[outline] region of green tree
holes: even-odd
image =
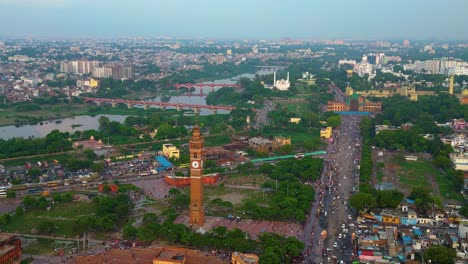
[[[159,222],[159,220],[158,216],[154,213],[146,213],[143,217],[142,221],[143,221],[144,224],[157,223]]]
[[[431,246],[427,249],[424,252],[424,259],[428,261],[429,261],[430,259],[431,263],[438,264],[451,264],[455,263],[456,253],[455,249],[451,249],[441,245],[437,245],[435,246]]]
[[[452,162],[451,161],[448,157],[440,155],[435,158],[434,163],[435,165],[445,170],[451,167]]]
[[[341,116],[335,115],[336,116],[332,116],[328,118],[327,117],[326,123],[327,121],[327,125],[332,127],[335,128],[339,126],[340,126],[341,122]]]
[[[136,238],[137,237],[138,229],[131,225],[128,225],[124,227],[123,232],[123,237],[128,240],[131,240]]]
[[[100,174],[104,171],[104,164],[100,162],[94,162],[91,166],[91,171]]]
[[[41,170],[38,168],[31,168],[28,172],[28,173],[31,177],[35,178],[41,175]]]
[[[319,117],[316,113],[312,112],[307,112],[303,114],[303,122],[305,122],[308,126],[310,128],[314,127],[318,127],[320,123],[319,122]]]
[[[7,190],[6,193],[7,198],[16,198],[16,192],[12,190]]]
[[[268,248],[268,249],[263,252],[263,253],[259,258],[259,264],[280,264],[284,263],[281,259],[281,257],[274,248]]]
[[[358,210],[362,210],[365,208],[374,208],[377,206],[377,202],[375,197],[372,194],[368,193],[363,193],[361,192],[352,196],[351,196],[349,204],[350,204],[350,206]]]
[[[460,210],[460,214],[464,216],[464,217],[468,217],[468,203],[464,203],[461,208]]]
[[[24,210],[23,206],[17,206],[15,212],[15,214],[19,216],[24,214]]]
[[[115,219],[116,215],[114,215],[108,214],[108,215],[97,217],[95,224],[96,229],[104,231],[109,231],[114,229],[115,225]]]
[[[38,200],[30,196],[25,196],[23,199],[23,206],[27,209],[34,208],[38,206]]]
[[[273,171],[274,167],[273,165],[268,163],[265,163],[261,165],[259,169],[259,172],[266,175],[270,175]]]
[[[4,215],[3,213],[0,217],[0,227],[4,227],[6,225],[10,222],[11,218],[10,214],[6,213]]]
[[[404,198],[404,194],[395,190],[385,190],[383,191],[378,191],[378,197],[377,199],[378,203],[378,207],[383,208],[397,208]]]
[[[168,196],[174,197],[182,193],[181,192],[179,189],[175,188],[171,188],[168,193],[170,195]]]

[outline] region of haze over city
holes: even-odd
[[[145,264],[468,264],[468,29],[468,0],[163,0],[0,0],[0,263],[45,264],[133,263]]]
[[[363,1],[321,0],[316,1],[296,0],[292,1],[242,0],[230,2],[226,1],[204,0],[195,1],[141,0],[130,1],[112,0],[93,1],[89,0],[0,0],[0,37],[51,37],[55,38],[66,37],[113,37],[130,36],[154,37],[161,36],[197,38],[239,38],[266,39],[283,38],[322,39],[333,38],[356,39],[396,39],[463,40],[468,38],[468,32],[461,27],[468,24],[468,18],[464,13],[468,8],[468,1],[460,0],[419,0],[407,1],[403,0],[385,1],[361,0]]]

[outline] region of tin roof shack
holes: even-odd
[[[388,252],[389,256],[394,257],[396,257],[398,252],[400,251],[398,246],[397,235],[397,228],[395,227],[387,226],[385,230],[386,235],[387,239]]]
[[[446,241],[451,248],[455,249],[459,247],[460,246],[459,242],[458,237],[452,234],[446,234],[445,237]]]
[[[403,244],[406,245],[411,245],[412,243],[412,235],[410,231],[408,230],[402,230],[401,232],[401,236]]]
[[[369,235],[363,236],[358,239],[358,244],[359,242],[360,247],[381,247],[385,246],[387,242],[386,237],[384,237],[384,240],[380,240],[382,239],[376,234],[373,234]]]

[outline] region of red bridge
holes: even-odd
[[[203,88],[207,87],[211,89],[211,92],[213,92],[215,88],[220,87],[220,88],[225,87],[231,87],[235,89],[239,89],[242,87],[238,84],[218,83],[201,83],[195,84],[191,83],[179,84],[181,83],[177,83],[172,86],[178,91],[182,88],[187,88],[189,91],[189,93],[184,95],[193,96],[205,96],[207,95],[203,92]],[[199,88],[199,92],[190,92],[191,88]]]
[[[202,105],[179,103],[175,103],[159,102],[149,101],[127,100],[119,99],[97,98],[84,97],[82,99],[85,101],[97,103],[95,104],[99,105],[105,103],[110,104],[114,107],[119,104],[127,105],[128,109],[140,104],[145,110],[152,106],[156,106],[162,109],[166,109],[168,107],[173,107],[179,111],[183,109],[188,109],[192,110],[196,113],[199,113],[201,109],[208,109],[215,113],[219,110],[223,110],[230,111],[235,109],[235,107],[229,106],[218,106]]]

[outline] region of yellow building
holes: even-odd
[[[322,128],[320,131],[320,136],[321,138],[325,138],[327,139],[331,138],[332,134],[332,127],[325,127],[327,128]]]
[[[301,120],[301,118],[291,117],[289,122],[292,123],[299,124],[299,123]]]
[[[177,159],[181,158],[180,157],[180,152],[178,148],[171,144],[163,144],[163,148],[162,149],[163,155],[168,156],[166,157],[171,158],[173,157]]]
[[[290,137],[286,137],[278,136],[274,138],[276,144],[280,146],[287,145],[291,145],[291,139]]]
[[[394,216],[387,216],[383,215],[382,217],[382,221],[387,224],[400,224],[400,219],[398,217]]]
[[[90,85],[88,86],[95,88],[99,86],[99,80],[91,78],[89,81]]]
[[[259,258],[257,255],[253,254],[245,254],[237,252],[233,252],[231,258],[231,264],[258,264],[259,262]]]
[[[409,99],[413,101],[417,101],[418,100],[418,96],[427,95],[432,96],[436,95],[434,91],[416,91],[415,86],[403,85],[402,87],[391,89],[372,90],[364,91],[357,91],[356,93],[364,97],[376,97],[381,98],[390,97],[397,94],[400,95],[408,97]]]

